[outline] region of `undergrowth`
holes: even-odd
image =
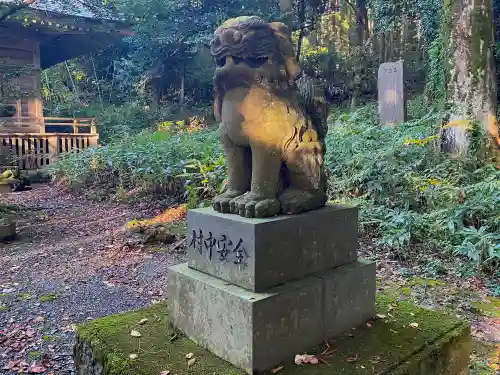
[[[427,247],[447,251],[455,255],[463,255],[492,272],[498,272],[500,259],[500,165],[498,161],[486,156],[480,142],[476,139],[475,147],[466,155],[459,157],[446,156],[439,152],[439,134],[443,113],[432,111],[420,118],[395,127],[379,125],[375,106],[367,106],[352,113],[337,116],[330,127],[327,143],[326,163],[329,174],[329,189],[331,198],[346,202],[354,202],[362,207],[361,214],[361,226],[377,228],[380,234],[379,242],[403,254],[411,243],[422,242]]]
[[[213,131],[204,130],[191,133],[173,130],[156,132],[146,131],[132,137],[127,137],[102,147],[90,148],[82,152],[67,154],[51,167],[51,171],[55,178],[74,188],[89,188],[104,190],[107,196],[111,194],[118,199],[140,198],[146,195],[168,195],[189,202],[189,207],[197,206],[209,197],[214,196],[224,177],[225,163],[217,135]]]
[[[498,272],[500,260],[500,173],[498,161],[486,156],[477,135],[475,145],[468,155],[456,158],[439,153],[439,134],[444,113],[437,110],[429,110],[424,102],[410,102],[409,110],[412,120],[398,126],[381,126],[378,121],[376,107],[369,105],[350,113],[332,113],[327,141],[326,168],[329,181],[329,193],[332,200],[358,204],[361,208],[361,228],[377,229],[380,243],[403,255],[411,244],[418,242],[424,243],[426,247],[465,257],[492,272]],[[74,187],[99,188],[125,199],[137,196],[167,194],[187,203],[190,208],[206,203],[218,192],[225,178],[225,162],[216,132],[206,130],[190,132],[174,129],[161,132],[146,132],[79,153],[67,155],[52,167],[57,180],[62,180]]]

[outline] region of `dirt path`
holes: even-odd
[[[168,266],[184,261],[183,255],[173,255],[166,251],[154,251],[150,248],[133,245],[123,231],[123,225],[129,220],[158,215],[163,209],[156,203],[133,205],[108,202],[97,203],[69,195],[56,187],[38,186],[33,191],[1,196],[0,201],[21,206],[20,238],[12,244],[0,244],[0,374],[11,375],[24,372],[57,375],[75,374],[72,356],[74,340],[74,324],[119,312],[135,309],[166,298],[164,294]],[[378,262],[379,289],[392,293],[398,298],[410,300],[422,306],[446,311],[470,320],[475,341],[471,374],[494,375],[500,367],[500,302],[491,300],[491,285],[498,283],[498,279],[481,277],[473,274],[465,275],[459,271],[453,260],[440,259],[438,254],[417,255],[418,249],[412,249],[412,259],[407,261],[395,260],[392,254],[374,245],[369,237],[361,238],[360,255]]]
[[[73,197],[62,192],[56,187],[38,186],[33,191],[1,196],[1,202],[21,205],[20,238],[12,244],[0,244],[0,374],[15,374],[27,368],[33,373],[52,374],[75,374],[71,356],[74,341],[73,324],[91,319],[138,308],[163,299],[168,265],[182,261],[179,257],[163,252],[150,252],[140,248],[125,245],[128,240],[121,229],[127,221],[140,217],[150,217],[160,212],[159,207],[149,204],[133,206],[107,202],[97,203]]]

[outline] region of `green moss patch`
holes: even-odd
[[[49,295],[44,295],[40,296],[38,300],[41,302],[48,302],[56,300],[58,297],[58,295],[56,294],[47,294]]]
[[[28,358],[31,360],[36,360],[40,359],[43,355],[43,353],[39,351],[32,351],[28,353]]]
[[[28,300],[32,299],[32,296],[28,293],[20,293],[18,296],[23,299]]]
[[[445,283],[439,280],[421,278],[417,277],[415,277],[407,284],[410,286],[419,286],[429,288],[434,288],[438,287],[446,285],[445,284]]]
[[[298,366],[293,363],[293,358],[282,364],[284,368],[278,374],[324,375],[329,374],[421,374],[421,368],[428,375],[445,373],[442,366],[447,366],[458,352],[458,358],[468,358],[469,328],[468,324],[438,312],[418,308],[407,302],[399,302],[386,295],[379,294],[377,300],[378,318],[365,326],[359,327],[330,342],[331,347],[336,351],[324,359],[328,364]],[[107,317],[80,325],[77,330],[79,346],[83,343],[91,346],[94,356],[104,364],[106,375],[156,375],[163,371],[169,371],[173,374],[192,374],[243,375],[244,372],[196,345],[173,328],[169,323],[166,304],[160,304],[140,310]],[[195,365],[188,366],[187,353],[193,353],[196,360]],[[312,348],[308,354],[320,354],[323,348]],[[141,337],[135,337],[130,334],[132,330],[138,331]],[[146,323],[140,324],[142,319],[147,319]]]
[[[471,305],[473,312],[478,313],[482,315],[491,317],[500,318],[500,299],[492,297],[488,297],[486,301],[480,302],[473,302]]]

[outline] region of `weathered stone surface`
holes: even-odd
[[[251,374],[255,370],[263,371],[329,338],[332,332],[339,333],[356,326],[375,316],[375,268],[373,263],[355,263],[285,284],[271,289],[265,293],[254,293],[192,269],[185,264],[170,267],[168,291],[172,322],[185,334],[200,345]],[[351,284],[349,288],[343,287],[347,283]],[[352,316],[347,314],[352,309]]]
[[[7,182],[3,181],[0,181],[0,194],[4,194],[11,193],[12,190],[10,186]]]
[[[381,64],[378,71],[378,99],[380,120],[382,124],[397,124],[406,121],[406,103],[404,81],[404,69],[402,60],[397,62],[390,62]]]
[[[192,210],[188,211],[188,263],[190,267],[222,279],[243,288],[258,292],[264,291],[271,287],[321,271],[353,262],[357,260],[358,222],[358,210],[354,207],[335,205],[328,205],[320,209],[302,214],[262,219],[249,219],[235,215],[221,214],[210,208]],[[239,262],[238,254],[242,255],[241,264],[234,264]]]
[[[247,217],[270,217],[280,214],[296,214],[320,208],[327,203],[326,178],[324,171],[325,137],[327,130],[328,105],[320,81],[312,78],[301,68],[295,58],[294,47],[289,27],[280,22],[269,23],[256,16],[243,16],[228,20],[216,29],[211,44],[211,54],[218,63],[214,75],[214,113],[216,120],[220,121],[219,132],[227,163],[227,189],[213,200],[213,207],[218,212],[238,214]],[[256,66],[252,61],[261,61]],[[237,63],[241,59],[243,64]]]
[[[13,240],[16,236],[17,235],[16,226],[16,221],[10,218],[0,218],[0,242],[9,241]]]
[[[324,328],[325,337],[333,337],[354,327],[362,322],[367,321],[375,316],[376,274],[376,263],[363,260],[336,269],[327,271],[319,275],[324,281],[324,293],[325,297],[324,304]]]
[[[396,300],[379,292],[377,296],[377,313],[386,315],[388,319],[372,321],[371,328],[363,325],[330,341],[330,345],[337,350],[328,359],[328,365],[296,366],[293,362],[293,357],[287,358],[281,363],[285,368],[277,374],[288,375],[372,375],[378,374],[391,375],[468,375],[468,362],[471,351],[470,329],[468,324],[451,315],[419,308],[410,303]],[[134,311],[106,317],[85,323],[77,327],[77,341],[74,357],[78,375],[159,375],[163,370],[175,374],[210,375],[244,375],[244,371],[237,368],[201,347],[197,346],[171,326],[167,306],[163,303]],[[188,369],[185,353],[194,353],[197,362]],[[130,329],[139,329],[141,333],[139,352],[137,339],[130,336]],[[322,347],[311,347],[306,353],[313,354],[321,353]],[[419,330],[408,327],[411,322],[419,323]],[[130,353],[139,353],[136,360],[129,359]],[[148,318],[147,324],[139,325],[138,321]],[[348,363],[347,358],[358,358],[355,362]],[[390,304],[392,318],[387,316]],[[263,375],[271,375],[271,371],[266,371]]]
[[[313,277],[290,283],[285,286],[281,286],[268,293],[253,293],[233,285],[229,285],[221,280],[189,268],[184,264],[170,268],[168,293],[170,310],[173,324],[199,345],[208,349],[220,357],[252,374],[254,370],[266,370],[282,360],[315,345],[322,340],[322,279]]]

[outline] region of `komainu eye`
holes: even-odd
[[[226,57],[222,57],[222,58],[216,60],[216,63],[218,67],[223,67],[226,63]]]
[[[260,67],[265,64],[268,60],[268,58],[266,57],[255,58],[249,57],[244,60],[247,65],[253,68],[257,68]]]

